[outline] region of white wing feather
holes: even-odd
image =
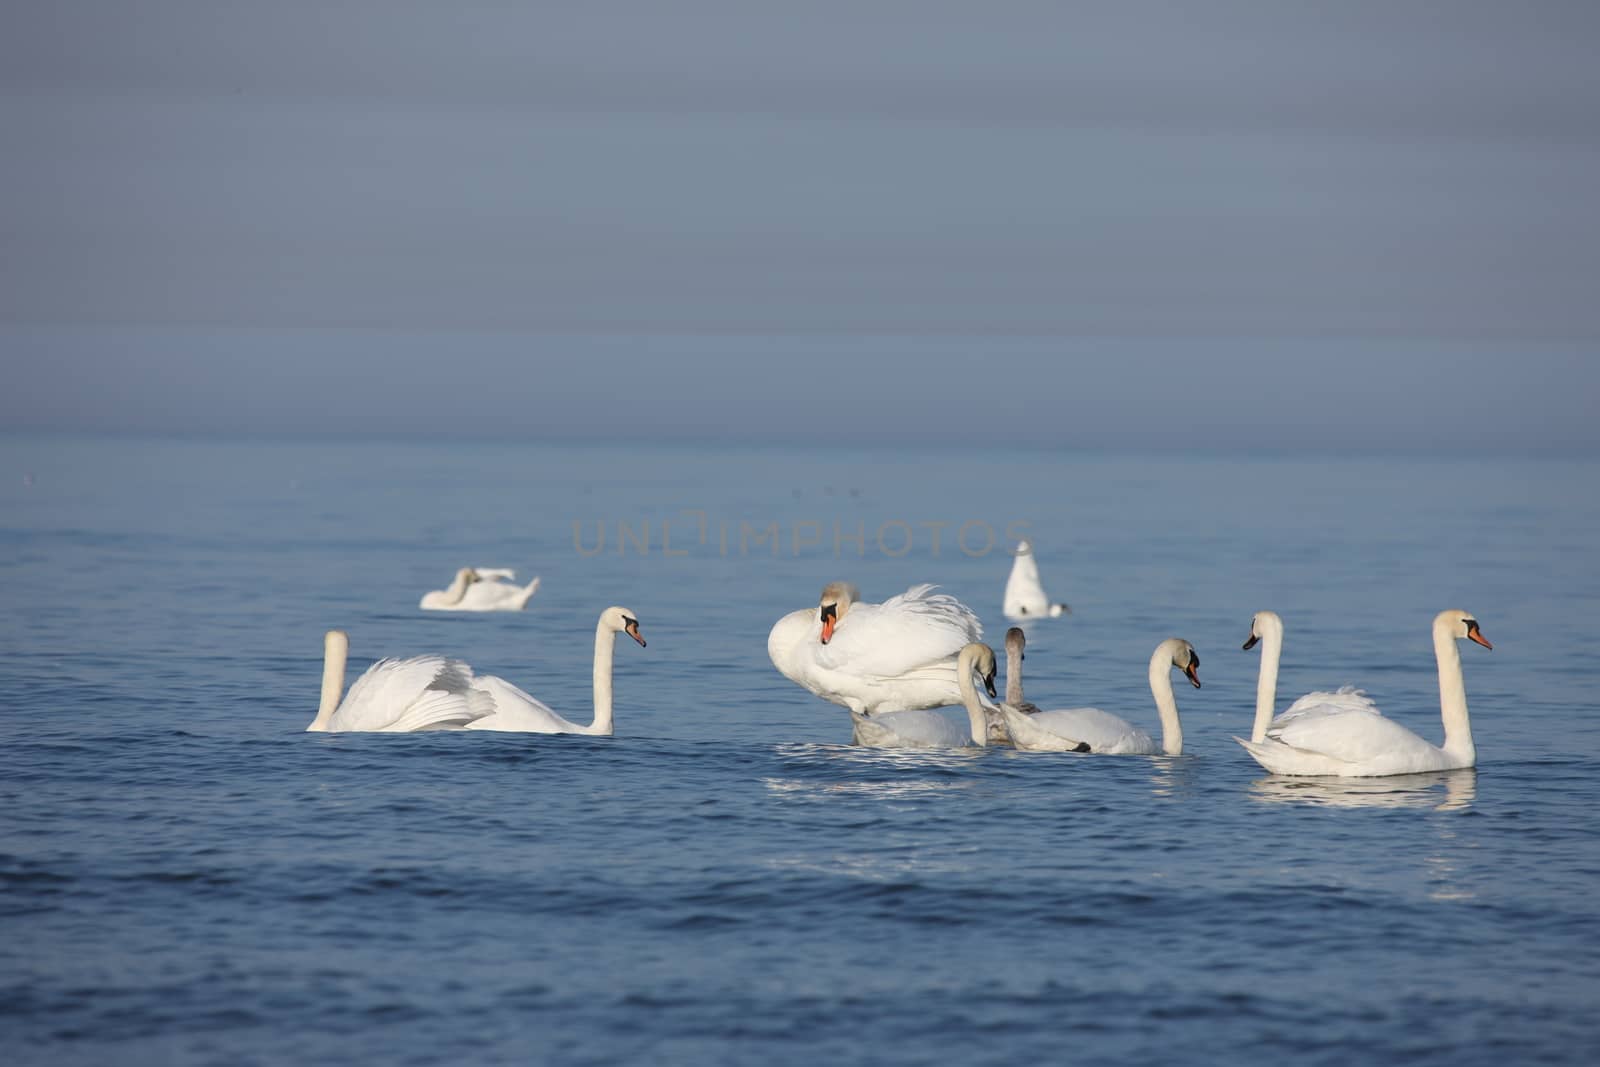
[[[816,652],[817,663],[826,669],[867,677],[898,678],[937,664],[944,671],[952,668],[942,661],[952,660],[968,644],[982,639],[982,626],[974,613],[953,596],[933,592],[935,585],[918,585],[879,604],[854,604],[840,622],[829,643]]]
[[[329,721],[330,731],[405,732],[463,726],[491,710],[487,703],[472,696],[472,671],[466,664],[437,655],[427,655],[400,660],[387,658],[374,663],[352,686]]]

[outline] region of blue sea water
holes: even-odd
[[[9,1064],[960,1062],[1574,1064],[1600,1056],[1600,843],[1593,621],[1600,617],[1600,464],[1593,460],[1112,456],[974,448],[922,451],[12,437],[0,441],[0,1059]],[[1182,635],[1201,651],[1203,690],[1181,690],[1183,757],[1073,757],[1009,752],[891,753],[851,748],[848,716],[779,677],[764,652],[769,625],[842,577],[875,600],[931,580],[975,607],[998,643],[1007,527],[1033,538],[1047,588],[1074,613],[1030,627],[1028,695],[1043,706],[1093,702],[1155,729],[1144,664],[1159,639]],[[1473,610],[1496,649],[1462,648],[1480,765],[1476,770],[1354,783],[1269,778],[1230,738],[1249,731],[1258,655],[1240,650],[1255,609],[1272,607],[1287,621],[1280,705],[1302,691],[1354,682],[1425,738],[1441,736],[1428,622],[1446,606]],[[374,657],[440,651],[509,678],[578,720],[587,718],[594,618],[614,602],[636,612],[650,647],[617,646],[615,738],[479,734],[311,735],[325,628],[349,630],[354,674]],[[510,566],[544,581],[527,613],[469,616],[420,613],[415,603],[462,565]]]

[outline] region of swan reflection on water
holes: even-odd
[[[1370,778],[1297,777],[1268,776],[1252,782],[1251,796],[1255,801],[1355,808],[1408,808],[1453,811],[1469,809],[1476,799],[1476,769],[1466,769]]]
[[[845,796],[894,801],[916,799],[972,788],[972,780],[955,774],[959,769],[984,756],[986,749],[881,749],[851,745],[792,743],[776,746],[776,752],[795,773],[793,777],[766,777],[762,781],[769,793],[787,798],[809,800]],[[862,771],[880,770],[893,775],[880,781],[859,777]],[[921,776],[911,777],[907,772],[920,772]]]

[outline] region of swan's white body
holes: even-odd
[[[1067,605],[1050,601],[1042,585],[1036,561],[1029,542],[1023,539],[1017,546],[1014,563],[1006,584],[1003,597],[1003,615],[1015,619],[1030,619],[1044,617],[1058,617],[1069,611]]]
[[[432,654],[405,659],[384,659],[372,664],[340,701],[348,649],[348,637],[337,629],[325,635],[325,662],[319,714],[306,729],[311,732],[414,732],[462,727],[494,710],[488,697],[474,689],[471,668],[463,663]]]
[[[1162,740],[1159,745],[1147,732],[1117,716],[1093,707],[1042,711],[1030,715],[1006,704],[1001,708],[1015,748],[1032,751],[1081,751],[1081,745],[1088,744],[1088,751],[1095,754],[1158,754],[1177,755],[1182,753],[1182,730],[1169,673],[1173,667],[1183,670],[1197,689],[1200,685],[1197,673],[1199,658],[1187,641],[1172,637],[1160,643],[1151,657],[1148,676],[1162,727]]]
[[[958,726],[952,719],[934,710],[909,710],[876,714],[869,716],[853,711],[854,741],[858,745],[883,748],[933,748],[986,747],[988,738],[987,716],[973,681],[975,671],[983,676],[986,688],[993,695],[994,654],[987,646],[972,642],[960,651],[957,662],[957,682],[967,717],[966,722]]]
[[[817,608],[793,612],[779,619],[768,638],[769,657],[781,674],[822,698],[864,715],[940,707],[962,702],[955,663],[965,645],[981,640],[982,628],[973,612],[950,595],[933,593],[933,585],[918,585],[880,604],[856,603],[854,588],[838,582],[824,590],[825,601]],[[837,620],[824,640],[824,613]]]
[[[1247,651],[1259,641],[1262,647],[1257,689],[1256,712],[1250,739],[1258,744],[1266,739],[1269,729],[1283,726],[1302,716],[1322,714],[1335,710],[1381,714],[1376,705],[1362,690],[1347,686],[1331,691],[1313,691],[1298,698],[1280,715],[1274,717],[1277,681],[1283,641],[1284,630],[1281,618],[1273,611],[1261,611],[1253,618],[1250,636],[1243,646]]]
[[[1438,613],[1432,627],[1445,738],[1443,746],[1436,746],[1377,712],[1368,700],[1366,707],[1324,704],[1302,707],[1292,716],[1287,713],[1270,723],[1261,742],[1235,738],[1269,773],[1289,775],[1330,775],[1346,777],[1375,777],[1474,767],[1476,759],[1465,695],[1464,680],[1457,640],[1468,639],[1492,648],[1479,632],[1476,620],[1468,613],[1451,610]],[[1269,662],[1264,653],[1262,667],[1264,686]]]
[[[609,736],[613,733],[612,665],[616,634],[625,632],[643,647],[645,642],[638,632],[637,618],[625,608],[611,607],[601,614],[596,628],[593,667],[593,720],[586,725],[567,720],[545,704],[511,683],[492,675],[476,677],[474,689],[484,695],[489,704],[488,712],[466,724],[467,729],[511,732],[568,733]]]
[[[425,593],[418,606],[425,610],[475,612],[500,611],[519,611],[524,609],[539,587],[540,580],[537,576],[525,586],[514,585],[514,571],[507,569],[487,569],[461,568],[448,588]]]

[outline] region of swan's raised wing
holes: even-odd
[[[828,644],[820,647],[814,658],[821,667],[867,677],[897,678],[934,665],[945,666],[944,661],[953,661],[965,645],[982,639],[982,626],[973,612],[951,595],[932,592],[936,586],[923,584],[880,604],[853,604]]]
[[[1281,726],[1301,716],[1325,714],[1336,711],[1349,711],[1381,715],[1379,708],[1364,691],[1350,686],[1344,686],[1333,692],[1319,691],[1308,693],[1294,701],[1283,713],[1274,719],[1274,725]]]
[[[515,581],[516,577],[515,570],[508,568],[483,568],[472,568],[481,581]]]
[[[374,663],[353,685],[330,720],[330,730],[404,732],[462,726],[490,710],[488,703],[471,697],[472,671],[466,664],[437,655],[427,655],[400,660],[387,658]]]

